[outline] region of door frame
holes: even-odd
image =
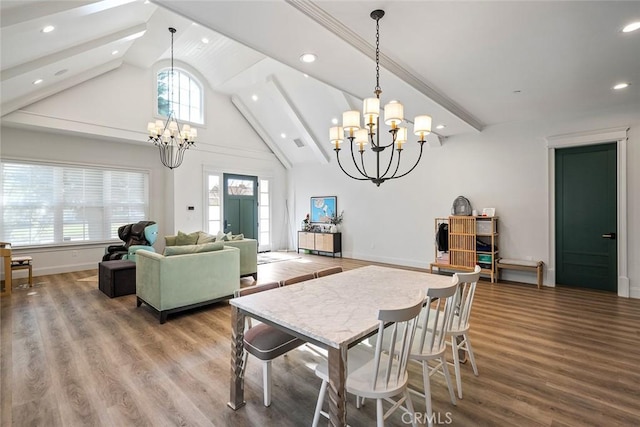
[[[547,145],[549,196],[548,204],[549,226],[548,232],[549,240],[549,262],[547,272],[548,283],[555,287],[556,281],[555,273],[556,269],[555,261],[556,255],[555,226],[555,149],[591,145],[612,142],[616,142],[617,150],[617,250],[618,254],[617,267],[617,279],[618,296],[631,297],[628,274],[628,258],[627,200],[627,133],[629,126],[622,127],[605,129],[546,137]]]
[[[258,252],[270,250],[274,247],[274,235],[273,204],[273,184],[276,179],[273,171],[259,168],[254,169],[236,168],[231,169],[227,166],[218,165],[216,162],[212,164],[207,164],[202,166],[202,181],[203,189],[206,189],[208,185],[207,178],[209,174],[219,175],[221,180],[221,187],[223,184],[224,174],[235,174],[253,176],[258,177],[258,183],[262,180],[270,180],[270,191],[271,203],[269,207],[270,229],[270,240],[267,244],[259,245]],[[208,200],[207,191],[202,191],[202,202],[204,207],[208,206]],[[207,216],[203,211],[202,218],[202,224],[203,230],[207,229]],[[221,221],[223,225],[224,201],[221,193]],[[258,233],[261,231],[258,228]]]

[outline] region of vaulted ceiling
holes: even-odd
[[[368,16],[373,9],[385,9],[386,15],[380,22],[380,82],[383,103],[395,98],[403,103],[408,121],[420,113],[433,116],[434,134],[427,139],[430,146],[441,145],[447,136],[480,131],[489,125],[515,121],[553,119],[569,112],[601,110],[625,104],[636,109],[640,102],[640,31],[624,33],[620,30],[629,22],[640,21],[640,2],[559,2],[303,1],[209,1],[161,0],[43,1],[26,0],[1,2],[1,99],[3,122],[9,113],[126,64],[147,68],[170,55],[168,26],[177,28],[174,57],[198,71],[213,90],[226,94],[284,165],[329,161],[328,127],[347,109],[360,109],[362,99],[372,96],[375,85],[375,22]],[[317,54],[317,60],[309,65],[298,60],[306,52]],[[622,81],[632,83],[627,90],[614,91],[611,86]],[[40,31],[48,24],[56,27],[50,34]]]

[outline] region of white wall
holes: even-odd
[[[370,182],[358,182],[344,176],[334,159],[328,166],[298,167],[291,171],[291,189],[295,203],[292,208],[293,229],[297,230],[301,221],[309,210],[309,196],[334,195],[338,196],[338,211],[344,210],[343,235],[343,248],[347,257],[421,267],[427,267],[434,258],[434,217],[449,215],[453,201],[459,195],[467,196],[474,208],[494,207],[500,219],[499,251],[503,257],[540,259],[549,265],[548,168],[548,151],[545,137],[561,134],[630,125],[628,149],[628,186],[629,276],[632,296],[640,298],[640,148],[640,107],[622,108],[577,116],[557,118],[551,121],[506,124],[487,127],[482,133],[462,135],[450,138],[441,147],[427,149],[419,166],[408,177],[384,183],[378,188]],[[536,278],[525,273],[505,272],[504,279],[534,283]],[[343,156],[343,162],[346,166],[348,158]],[[405,161],[415,157],[405,155]],[[342,155],[348,154],[348,150],[343,150]]]
[[[156,158],[152,147],[102,140],[83,136],[62,134],[13,128],[2,126],[0,136],[2,140],[2,159],[23,159],[89,165],[120,167],[145,170],[149,171],[150,183],[150,206],[149,219],[158,222],[161,236],[164,230],[164,208],[165,200],[163,188],[163,176],[165,172]],[[34,275],[40,275],[96,268],[104,253],[105,245],[66,245],[62,248],[27,249],[14,251],[20,254],[27,254],[33,257]],[[21,277],[20,272],[16,272],[15,277]]]
[[[174,234],[177,230],[194,231],[204,229],[204,170],[250,174],[272,179],[273,218],[283,217],[287,181],[284,168],[235,108],[228,98],[205,87],[206,113],[206,126],[198,126],[199,140],[194,148],[187,151],[183,165],[172,171],[161,165],[157,149],[147,142],[146,123],[154,118],[154,73],[149,69],[141,69],[128,64],[122,67],[17,111],[2,118],[2,142],[0,155],[4,158],[20,158],[103,165],[137,167],[150,170],[151,176],[151,207],[150,218],[159,224],[159,236]],[[75,248],[28,251],[34,258],[34,275],[92,268],[96,268],[104,250],[103,246],[91,248],[84,246],[79,250]],[[283,232],[283,224],[276,220],[272,227],[274,249],[280,248]],[[162,237],[155,246],[159,251],[164,246]],[[195,211],[187,212],[186,205],[195,205]]]

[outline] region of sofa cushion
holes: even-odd
[[[175,236],[165,236],[165,246],[176,246],[176,242],[177,236],[173,235]]]
[[[191,245],[171,246],[165,247],[164,256],[169,256],[189,254],[216,251],[221,250],[225,247],[223,242],[212,242],[199,245]]]
[[[194,245],[196,244],[198,240],[199,234],[198,232],[194,232],[189,234],[183,233],[185,232],[178,231],[178,233],[176,237],[176,244],[177,246],[188,245]]]
[[[198,237],[197,244],[201,244],[214,242],[216,240],[216,236],[207,233],[202,231],[198,232]]]

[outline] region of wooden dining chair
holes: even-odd
[[[475,377],[479,375],[473,351],[468,333],[470,328],[469,321],[476,287],[480,277],[481,267],[476,265],[473,273],[457,273],[453,276],[458,289],[457,295],[456,308],[448,334],[450,338],[450,344],[452,348],[458,396],[462,400],[462,386],[460,366],[460,354],[467,354],[471,363]]]
[[[343,272],[343,268],[340,266],[335,266],[333,267],[332,267],[316,271],[314,274],[316,279],[317,278],[324,277],[330,275],[338,273]]]
[[[248,360],[248,355],[250,354],[263,362],[263,402],[266,407],[270,406],[271,402],[271,361],[306,342],[289,334],[279,329],[269,325],[261,323],[254,326],[247,316],[248,329],[245,332],[243,341],[245,351],[243,357],[242,371],[241,376],[244,376]],[[279,282],[272,282],[245,288],[235,291],[234,297],[240,297],[277,288],[279,287]]]
[[[346,391],[355,395],[376,400],[376,427],[383,427],[385,419],[400,407],[411,414],[412,426],[417,427],[415,413],[407,388],[408,378],[407,368],[408,360],[416,329],[418,319],[424,299],[424,293],[420,292],[415,303],[407,307],[395,309],[382,309],[378,311],[378,338],[374,351],[362,344],[355,346],[348,350],[347,362]],[[326,362],[322,362],[316,368],[315,373],[322,381],[312,425],[317,426],[321,415],[328,417],[328,413],[321,411],[328,384],[328,368]],[[383,410],[383,400],[389,402],[393,405],[386,414]],[[390,398],[397,396],[401,396],[397,402]],[[403,402],[406,408],[402,406]]]
[[[456,405],[456,401],[448,365],[446,361],[445,354],[447,347],[447,333],[451,326],[456,306],[456,292],[459,287],[455,277],[449,287],[428,289],[424,307],[420,315],[420,319],[410,356],[410,361],[418,363],[422,366],[423,391],[411,389],[409,391],[420,396],[425,399],[427,419],[430,427],[432,425],[433,417],[431,395],[430,378],[436,371],[444,375],[452,404]],[[429,365],[429,361],[436,364],[433,366]]]
[[[307,273],[302,275],[301,275],[290,278],[280,281],[280,285],[282,286],[286,286],[310,280],[313,280],[315,277],[314,273]]]

